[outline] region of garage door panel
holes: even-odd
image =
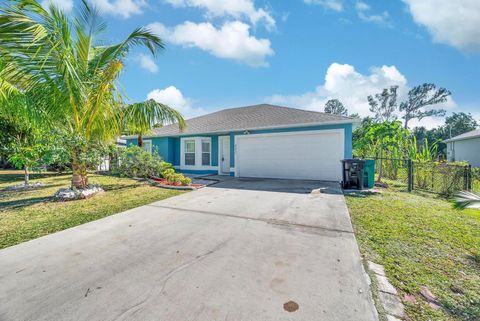
[[[343,130],[335,130],[331,131],[324,131],[262,135],[256,135],[240,136],[236,138],[236,164],[238,176],[243,177],[286,178],[305,179],[328,180],[337,181],[341,179],[340,161],[344,154],[344,138]]]

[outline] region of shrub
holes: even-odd
[[[190,185],[192,181],[191,180],[190,178],[184,176],[181,180],[181,184],[184,185]]]
[[[173,166],[169,163],[165,162],[155,153],[152,154],[137,146],[131,146],[131,147],[119,149],[118,162],[119,164],[115,168],[113,172],[121,176],[132,177],[150,178],[151,177],[160,177],[165,169],[171,169],[173,172]]]
[[[176,185],[180,185],[180,184],[185,186],[191,184],[191,179],[179,173],[175,173],[174,169],[172,168],[168,168],[162,172],[162,177],[167,180],[168,183]]]

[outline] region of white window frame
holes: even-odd
[[[199,136],[197,137],[182,137],[180,141],[180,152],[181,150],[180,159],[180,169],[206,170],[217,169],[217,166],[211,166],[212,162],[212,137],[203,137]],[[195,165],[185,165],[185,141],[195,140]],[[210,165],[202,165],[202,141],[208,141],[210,146]]]
[[[152,140],[143,140],[143,145],[142,147],[143,149],[151,154],[152,154],[153,146]],[[149,148],[147,149],[146,147],[148,143]]]
[[[212,145],[211,138],[202,138],[200,142],[201,142],[201,147],[200,145],[201,152],[200,166],[211,166],[212,162]],[[206,154],[207,152],[204,152],[203,149],[203,143],[206,142],[209,144],[209,151],[208,149],[209,159],[209,164],[204,165],[203,162],[203,154]]]
[[[195,166],[197,162],[197,153],[196,151],[197,143],[195,139],[185,139],[184,142],[182,149],[182,159],[185,166]],[[194,148],[193,152],[188,152],[188,154],[194,154],[194,165],[186,165],[186,158],[187,150],[186,152],[187,142],[193,142],[194,146]]]

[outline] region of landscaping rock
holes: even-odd
[[[389,281],[385,274],[385,271],[383,266],[370,261],[368,261],[368,267],[374,274],[377,282],[378,290],[380,301],[384,309],[387,313],[387,320],[391,321],[400,320],[397,318],[403,318],[405,314],[404,313],[404,306],[403,304],[397,295],[397,291]]]
[[[441,306],[432,302],[429,302],[428,304],[432,309],[436,310],[441,309]]]
[[[33,189],[43,187],[46,185],[44,183],[36,182],[38,183],[22,184],[10,186],[5,188],[5,190],[18,190]]]
[[[416,301],[416,297],[413,295],[404,295],[403,300],[403,301],[411,303],[415,303]]]
[[[396,295],[388,293],[383,292],[379,292],[379,297],[382,304],[387,314],[397,317],[402,318],[405,316],[404,309],[404,307],[402,303]]]
[[[426,286],[422,286],[420,292],[420,293],[427,302],[432,303],[435,305],[440,306],[440,304],[437,300],[436,296],[430,292],[430,291]]]
[[[82,199],[86,199],[104,191],[101,187],[95,186],[90,186],[86,189],[80,189],[64,188],[59,190],[55,193],[54,198],[59,201],[65,201]]]
[[[391,315],[387,315],[387,321],[400,321],[402,320],[396,317]]]
[[[378,285],[379,290],[382,292],[388,293],[396,295],[397,293],[397,291],[393,286],[388,280],[387,277],[380,275],[376,275],[376,278]]]
[[[378,275],[385,276],[384,266],[383,268],[383,266],[370,261],[368,261],[368,266],[371,271]]]

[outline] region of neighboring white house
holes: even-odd
[[[447,161],[468,161],[472,166],[476,167],[480,167],[480,130],[475,130],[470,132],[454,137],[445,141],[447,144]]]

